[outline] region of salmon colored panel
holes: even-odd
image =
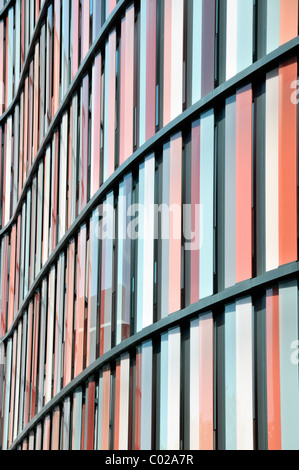
[[[28,319],[27,347],[26,358],[27,359],[26,364],[26,373],[25,394],[25,398],[24,419],[24,427],[26,427],[29,421],[30,394],[31,376],[32,352],[32,338],[33,316],[33,302],[30,302],[29,306]]]
[[[31,167],[32,161],[32,137],[33,123],[33,59],[30,63],[29,72],[29,107],[28,114],[29,112],[28,119],[28,172]]]
[[[292,59],[282,65],[279,69],[279,85],[280,89],[279,94],[279,261],[280,265],[295,261],[297,258],[297,106],[293,104],[290,98],[291,83],[297,79],[297,59]]]
[[[88,386],[88,408],[86,412],[87,412],[87,427],[86,432],[87,436],[86,445],[86,450],[93,450],[94,446],[94,433],[95,405],[95,382],[94,380],[90,380]]]
[[[122,40],[121,47],[121,62],[120,107],[120,139],[119,166],[133,153],[133,96],[134,74],[134,7],[132,6],[127,10],[125,18],[122,19],[121,28],[121,36]]]
[[[170,213],[170,227],[169,231],[170,235],[169,246],[169,315],[181,309],[181,239],[182,223],[181,219],[182,197],[182,139],[181,134],[177,134],[170,142],[170,193],[169,197],[170,205],[170,210],[174,206],[174,211]]]
[[[83,61],[89,49],[89,28],[90,22],[89,11],[90,9],[89,4],[89,0],[82,0],[81,5],[82,11],[81,9],[82,14],[81,31],[81,62]]]
[[[53,58],[54,62],[53,67],[53,100],[52,115],[54,116],[59,106],[59,93],[60,71],[60,0],[54,0],[54,47]]]
[[[72,348],[73,326],[73,319],[74,297],[74,273],[75,241],[73,240],[70,244],[67,251],[67,259],[66,284],[67,288],[66,299],[65,331],[65,341],[64,364],[64,387],[71,381],[72,363]]]
[[[126,44],[127,40],[126,35],[126,26],[127,20],[125,16],[121,22],[121,46],[120,85],[120,109],[119,142],[119,165],[122,165],[125,159],[124,156],[124,142],[125,136],[126,114],[126,79]]]
[[[279,329],[279,302],[278,289],[275,289],[267,291],[266,302],[266,343],[267,365],[267,406],[268,428],[268,450],[281,450],[281,421],[280,398],[280,352]]]
[[[23,144],[24,138],[24,104],[23,106],[24,100],[24,92],[22,92],[20,98],[20,127],[19,148],[19,171],[18,198],[20,198],[21,193],[23,185],[23,166],[24,158],[23,154],[24,150]],[[0,136],[1,138],[1,133]]]
[[[25,59],[25,0],[21,0],[22,4],[21,2],[21,69],[22,71],[23,67]]]
[[[50,416],[47,416],[45,419],[44,424],[43,443],[43,450],[50,450],[50,425],[51,423]]]
[[[110,370],[111,369],[107,368],[103,370],[103,390],[102,413],[102,431],[101,450],[109,450],[109,441],[110,419]]]
[[[146,140],[149,140],[155,133],[156,107],[156,7],[156,0],[147,0],[147,40],[146,48],[147,52],[146,57],[146,75],[147,79],[146,92]]]
[[[22,445],[22,449],[23,451],[27,451],[28,449],[28,440],[26,437],[23,441]]]
[[[92,198],[99,188],[100,186],[100,146],[101,124],[101,118],[100,114],[101,106],[101,66],[102,68],[101,54],[98,54],[95,59],[93,70],[93,105],[92,109],[93,115],[93,150],[91,158],[93,162],[91,180],[92,178],[92,184],[90,197]]]
[[[11,232],[10,249],[10,259],[9,282],[9,299],[8,320],[8,324],[7,326],[8,330],[11,326],[14,318],[14,303],[15,283],[15,279],[16,257],[16,225],[14,225]]]
[[[120,361],[117,361],[116,367],[115,386],[115,405],[114,410],[115,416],[114,437],[114,450],[119,450],[119,434],[120,430],[119,426],[120,414]]]
[[[9,242],[9,238],[7,235],[4,239],[2,244],[3,254],[2,288],[1,311],[1,313],[0,337],[1,337],[5,334],[6,330],[6,319],[7,299],[7,295],[8,273],[8,256]]]
[[[78,64],[79,57],[78,59],[79,45],[79,0],[72,0],[72,50],[72,78],[74,78],[78,70]]]
[[[164,127],[171,121],[171,56],[172,46],[171,42],[172,34],[172,0],[165,0],[164,26],[164,93],[163,116]]]
[[[241,282],[252,277],[252,93],[251,84],[238,92],[236,98],[236,283]]]
[[[38,112],[40,107],[39,98],[39,88],[38,90],[39,82],[39,43],[37,43],[35,47],[34,68],[34,112],[33,135],[33,161],[35,158],[37,153],[38,145]]]
[[[36,0],[35,3],[35,24],[36,24],[39,14],[40,11],[39,0]]]
[[[54,410],[52,420],[52,429],[51,450],[59,450],[59,438],[60,418],[60,411],[59,407]]]
[[[192,209],[191,218],[191,232],[195,233],[197,229],[196,226],[196,205],[200,205],[200,125],[198,120],[192,127],[191,141],[192,145],[191,156],[191,211]],[[196,303],[199,299],[199,258],[200,254],[199,249],[191,250],[191,273],[190,300],[191,304]]]
[[[52,16],[53,6],[48,10],[48,15],[46,23],[47,45],[46,44],[47,49],[46,54],[47,52],[46,63],[47,61],[46,68],[46,72],[47,76],[52,78],[50,80],[46,80],[46,124],[45,131],[49,128],[52,118],[52,99],[53,77],[53,45]]]
[[[75,368],[74,375],[75,377],[81,373],[83,369],[83,358],[84,336],[84,322],[85,300],[85,270],[86,248],[86,227],[84,226],[81,230],[78,236],[78,253],[76,266],[77,272],[77,293],[76,324],[75,347],[75,357],[74,362]]]
[[[129,390],[129,409],[128,430],[128,449],[131,450],[133,449],[133,431],[132,433],[133,425],[133,403],[135,395],[135,390],[131,385],[133,382],[134,371],[134,367],[132,363],[130,363],[129,381],[130,385]]]
[[[82,113],[81,117],[82,125],[82,139],[81,156],[82,160],[81,169],[81,182],[80,180],[81,192],[80,207],[79,211],[81,212],[87,203],[87,178],[88,156],[88,134],[89,112],[89,79],[88,75],[83,79],[82,86],[82,108],[81,106]]]
[[[107,177],[108,179],[114,171],[115,167],[115,109],[116,87],[116,33],[115,31],[109,35],[109,80],[108,93],[106,89],[106,94],[108,94],[108,104],[109,108],[108,119],[108,142],[105,144],[108,145]]]
[[[142,357],[141,348],[138,348],[136,355],[136,377],[135,412],[135,445],[134,450],[141,450],[141,385],[142,363]]]
[[[107,15],[106,16],[108,17],[115,7],[117,2],[117,0],[109,0],[109,11]]]
[[[298,32],[298,0],[280,0],[280,45],[284,44],[297,36]]]
[[[199,450],[213,450],[214,446],[214,414],[213,410],[214,406],[214,392],[213,349],[213,319],[212,316],[200,320],[200,331],[199,346],[200,350],[199,367],[200,384],[199,387]]]
[[[35,415],[36,400],[37,392],[37,379],[38,357],[38,352],[39,330],[39,317],[40,297],[40,293],[36,293],[34,301],[34,327],[33,346],[32,369],[32,381],[31,404],[31,408],[30,419],[32,419]]]

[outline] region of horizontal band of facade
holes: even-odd
[[[90,213],[102,198],[121,177],[143,158],[150,153],[154,151],[156,146],[162,141],[168,138],[184,125],[188,125],[193,120],[201,113],[210,107],[215,106],[224,102],[226,97],[245,84],[264,75],[281,61],[286,60],[291,57],[299,51],[299,37],[296,37],[288,43],[281,46],[277,49],[239,73],[235,76],[215,89],[195,104],[191,106],[176,118],[160,130],[140,147],[119,167],[115,170],[113,174],[101,187],[84,209],[84,217],[80,215],[76,221],[74,226],[79,227],[85,216]],[[36,171],[39,163],[52,139],[54,132],[61,121],[62,116],[67,107],[78,84],[84,75],[89,64],[92,60],[100,42],[104,41],[107,31],[113,18],[109,19],[103,28],[104,37],[100,35],[99,39],[95,45],[93,45],[84,61],[81,65],[76,76],[70,86],[64,99],[50,124],[48,131],[41,146],[38,151],[31,167],[24,185],[14,213],[10,220],[0,231],[0,238],[9,232],[11,227],[17,221],[17,216],[26,197],[26,193]],[[119,2],[117,8],[126,6]],[[69,233],[73,233],[73,228],[72,226]],[[116,13],[122,14],[117,9]],[[128,0],[123,0],[124,4]]]
[[[98,370],[104,366],[113,363],[118,358],[143,343],[160,336],[165,332],[190,321],[195,317],[206,313],[212,310],[223,310],[225,306],[245,297],[249,295],[253,298],[270,288],[277,283],[285,282],[294,278],[298,280],[299,266],[299,262],[294,262],[262,275],[256,278],[244,281],[219,293],[203,299],[147,327],[133,336],[123,341],[112,349],[100,357],[85,369],[57,394],[40,410],[18,436],[9,449],[14,451],[23,440],[38,423],[66,397],[69,395]]]
[[[0,340],[2,343],[13,335],[15,328],[29,304],[31,297],[40,286],[43,278],[48,274],[54,262],[58,259],[60,254],[76,234],[81,226],[91,215],[93,211],[104,199],[107,194],[116,186],[126,173],[130,172],[148,155],[155,152],[156,148],[178,131],[191,123],[202,113],[211,107],[223,104],[229,95],[245,84],[266,74],[268,70],[295,54],[299,48],[299,36],[262,59],[258,61],[223,84],[181,114],[166,126],[160,130],[140,147],[119,167],[113,173],[102,185],[95,195],[88,202],[69,229],[54,249],[31,286],[9,330]],[[38,166],[40,160],[43,156],[54,132],[70,99],[82,72],[80,68],[75,80],[70,87],[64,100],[50,125],[49,130],[31,168],[24,186],[14,215],[6,226],[0,232],[0,239],[6,235],[16,221],[23,202],[26,198],[26,191]],[[81,67],[87,66],[83,63]]]
[[[228,95],[243,85],[265,74],[279,63],[298,53],[299,49],[299,37],[296,37],[255,62],[216,88],[196,103],[188,108],[176,118],[160,130],[133,153],[131,157],[121,165],[105,183],[106,193],[118,179],[136,162],[147,154],[153,151],[159,141],[168,137],[178,129],[184,122],[189,123],[200,113],[211,107],[223,102]],[[50,124],[47,132],[29,171],[19,199],[13,215],[9,221],[0,231],[0,238],[9,232],[11,227],[16,221],[27,192],[40,161],[43,156],[64,113],[71,101],[72,96],[91,64],[101,44],[106,40],[110,30],[120,18],[130,0],[120,0],[113,11],[105,22],[97,38],[92,45],[83,61],[80,65],[77,73],[70,85],[57,111]],[[11,113],[17,103],[27,70],[30,59],[34,50],[34,41],[38,35],[41,24],[46,13],[46,8],[44,3],[34,33],[34,40],[31,42],[17,94],[10,106],[0,117],[0,125]],[[88,204],[91,210],[104,193],[104,188],[100,188],[97,194]]]

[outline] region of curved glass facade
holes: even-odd
[[[298,0],[0,0],[0,449],[94,449],[98,450],[299,449],[298,199]]]

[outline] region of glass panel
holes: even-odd
[[[92,111],[91,134],[91,184],[90,197],[91,199],[98,190],[100,186],[100,147],[101,125],[101,88],[102,90],[101,81],[101,68],[102,66],[101,61],[102,57],[101,54],[98,54],[95,59],[92,71]]]
[[[117,264],[117,305],[116,344],[118,344],[122,341],[130,336],[131,289],[131,239],[128,235],[128,227],[131,218],[127,216],[132,200],[132,176],[130,173],[119,186],[118,213],[118,219]]]
[[[139,331],[153,323],[153,280],[154,258],[154,202],[155,193],[154,189],[155,179],[155,157],[152,153],[139,168],[139,178],[138,203],[141,207],[141,211],[138,215],[138,232],[136,233],[135,222],[132,222],[132,231],[131,235],[133,239],[138,236],[137,287],[137,318],[136,331]],[[134,217],[136,214],[132,214]]]
[[[38,363],[38,359],[39,325],[40,303],[40,293],[36,293],[34,300],[34,318],[33,337],[33,341],[32,364],[32,381],[31,404],[31,408],[30,419],[32,420],[36,413],[37,395],[37,385]]]
[[[66,282],[66,302],[65,325],[64,327],[65,331],[65,338],[64,361],[64,387],[71,381],[72,377],[72,355],[73,333],[73,325],[74,303],[74,287],[75,250],[75,240],[73,240],[68,247],[67,252]]]
[[[89,79],[88,74],[83,80],[81,90],[81,109],[80,116],[81,120],[80,129],[80,142],[79,163],[80,184],[79,189],[79,211],[80,213],[87,203],[87,182],[88,160],[88,139],[89,109]]]
[[[98,438],[98,450],[109,450],[110,434],[110,396],[111,390],[110,386],[111,378],[111,374],[109,366],[107,366],[100,372],[99,383],[99,415]]]
[[[98,237],[99,211],[97,208],[93,213],[90,222],[90,239],[89,262],[89,279],[88,302],[88,314],[87,337],[87,353],[86,366],[88,366],[95,361],[96,357],[97,331],[97,317],[99,298],[99,283],[100,263],[99,259],[100,251],[100,245]]]
[[[101,223],[102,254],[101,255],[101,316],[100,339],[100,355],[102,355],[111,349],[112,312],[113,292],[113,268],[114,264],[113,260],[114,214],[114,197],[113,193],[110,193],[104,202],[103,207],[103,214],[104,218]]]
[[[54,36],[53,55],[53,103],[52,110],[53,116],[55,115],[60,103],[60,24],[61,20],[60,16],[61,10],[60,0],[54,0],[54,25],[53,32]]]
[[[47,310],[48,284],[47,279],[44,279],[42,284],[41,303],[40,329],[40,334],[39,332],[40,337],[39,356],[39,370],[38,377],[39,375],[38,392],[38,410],[39,412],[44,405],[45,385],[45,361],[46,347],[46,343],[47,337],[46,339]]]
[[[180,348],[181,337],[180,328],[175,328],[166,333],[161,335],[161,356],[160,379],[160,441],[159,446],[160,450],[180,450]]]
[[[109,39],[106,43],[105,50],[105,95],[104,124],[104,159],[103,178],[104,182],[111,176],[115,168],[115,112],[116,90],[116,32],[115,30],[109,35]]]
[[[174,1],[165,0],[164,19],[164,106],[163,110],[164,120],[164,127],[182,112],[183,94],[183,35],[184,13],[184,0],[178,0]]]
[[[59,168],[59,197],[58,206],[59,204],[58,213],[58,242],[62,239],[65,234],[66,230],[67,209],[66,205],[67,193],[67,163],[68,141],[68,113],[65,113],[62,118],[61,128],[60,135],[60,145]]]
[[[239,450],[253,450],[253,366],[252,362],[253,358],[252,347],[252,309],[251,298],[249,297],[238,301],[234,304],[226,306],[224,319],[225,323],[224,327],[225,331],[225,406],[225,448]]]
[[[121,23],[121,50],[120,93],[120,137],[119,160],[119,166],[133,153],[133,104],[134,70],[134,6],[132,5],[126,10],[126,14]]]
[[[47,321],[47,333],[46,356],[45,383],[45,405],[51,400],[52,396],[53,364],[53,352],[54,330],[54,320],[55,298],[55,274],[56,270],[54,265],[50,270],[48,285]]]
[[[64,330],[63,326],[64,314],[65,282],[65,257],[63,252],[58,260],[57,267],[57,281],[56,294],[55,329],[55,340],[54,363],[54,382],[53,397],[61,390],[62,368],[63,339]]]
[[[214,385],[213,356],[213,318],[212,313],[208,313],[190,322],[190,450],[213,450],[214,446],[214,393],[213,389]]]
[[[85,302],[85,274],[86,252],[86,226],[83,226],[80,231],[78,238],[78,251],[76,263],[76,276],[77,282],[76,291],[77,295],[76,310],[76,323],[75,327],[76,331],[75,338],[75,343],[74,374],[75,377],[81,373],[83,369],[83,359],[84,337],[84,324]]]

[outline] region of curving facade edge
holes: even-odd
[[[0,449],[192,450],[201,449],[299,449],[298,219],[298,0],[34,0],[0,0],[0,306]]]

